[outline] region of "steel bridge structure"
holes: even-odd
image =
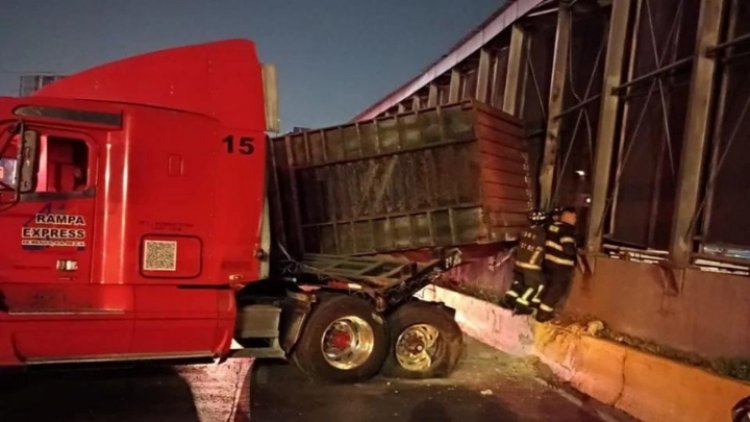
[[[750,157],[750,2],[737,0],[511,0],[420,74],[355,117],[354,122],[474,99],[484,102],[524,120],[527,126],[536,205],[545,208],[557,205],[574,205],[580,209],[586,255],[591,271],[579,275],[572,288],[565,313],[596,316],[618,331],[707,357],[750,357],[750,319],[746,304],[750,302],[750,217],[750,190],[744,168]]]

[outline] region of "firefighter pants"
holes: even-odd
[[[538,306],[541,311],[548,312],[552,312],[555,306],[566,293],[572,278],[573,273],[572,268],[566,267],[551,266],[546,268],[545,268],[547,275],[547,283],[541,295],[539,296],[540,302]]]
[[[512,297],[516,304],[527,307],[531,306],[532,301],[544,287],[545,281],[544,273],[540,271],[520,269],[514,270],[514,280],[509,290],[506,294],[506,298],[509,299]]]

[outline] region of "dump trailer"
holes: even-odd
[[[110,63],[64,78],[26,98],[0,98],[0,367],[93,362],[161,360],[192,362],[242,356],[288,358],[312,378],[344,382],[364,380],[379,371],[396,376],[421,378],[447,375],[460,357],[462,338],[449,307],[415,300],[413,294],[460,261],[457,250],[433,247],[430,258],[417,262],[376,255],[293,253],[271,238],[267,194],[267,129],[277,121],[270,105],[275,97],[272,68],[259,63],[251,41],[231,40],[155,52]],[[275,221],[273,225],[298,223]]]
[[[296,253],[357,254],[395,253],[424,248],[449,247],[514,241],[528,223],[527,216],[533,205],[532,185],[529,178],[531,165],[527,149],[525,128],[521,120],[474,100],[470,100],[367,120],[289,134],[272,139],[269,153],[274,171],[270,181],[272,221],[288,223],[274,226],[274,234]]]

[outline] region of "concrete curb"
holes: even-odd
[[[530,323],[528,318],[511,316],[509,312],[493,304],[437,286],[429,286],[419,294],[424,300],[440,301],[456,309],[456,320],[465,332],[483,342],[508,353],[518,355],[535,355],[551,368],[555,375],[583,393],[645,421],[706,421],[729,420],[731,409],[737,401],[750,395],[750,385],[734,380],[721,377],[703,370],[639,351],[626,346],[549,324]]]

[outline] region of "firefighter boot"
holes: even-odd
[[[499,302],[498,305],[504,309],[514,311],[516,306],[516,302],[520,295],[525,289],[525,285],[523,277],[523,274],[519,272],[514,272],[514,280],[509,289],[505,293],[503,297]]]
[[[515,311],[516,305],[516,300],[517,294],[511,290],[507,292],[499,302],[499,306],[504,309],[508,310]]]
[[[542,323],[547,322],[553,319],[555,315],[554,312],[554,308],[551,307],[543,303],[540,303],[535,317],[538,322]]]
[[[532,314],[534,310],[532,307],[516,302],[516,305],[514,310],[513,315],[528,315]]]
[[[533,313],[533,307],[531,306],[530,299],[535,290],[535,289],[531,287],[527,287],[521,296],[516,299],[515,305],[515,310],[514,315],[528,315]]]

